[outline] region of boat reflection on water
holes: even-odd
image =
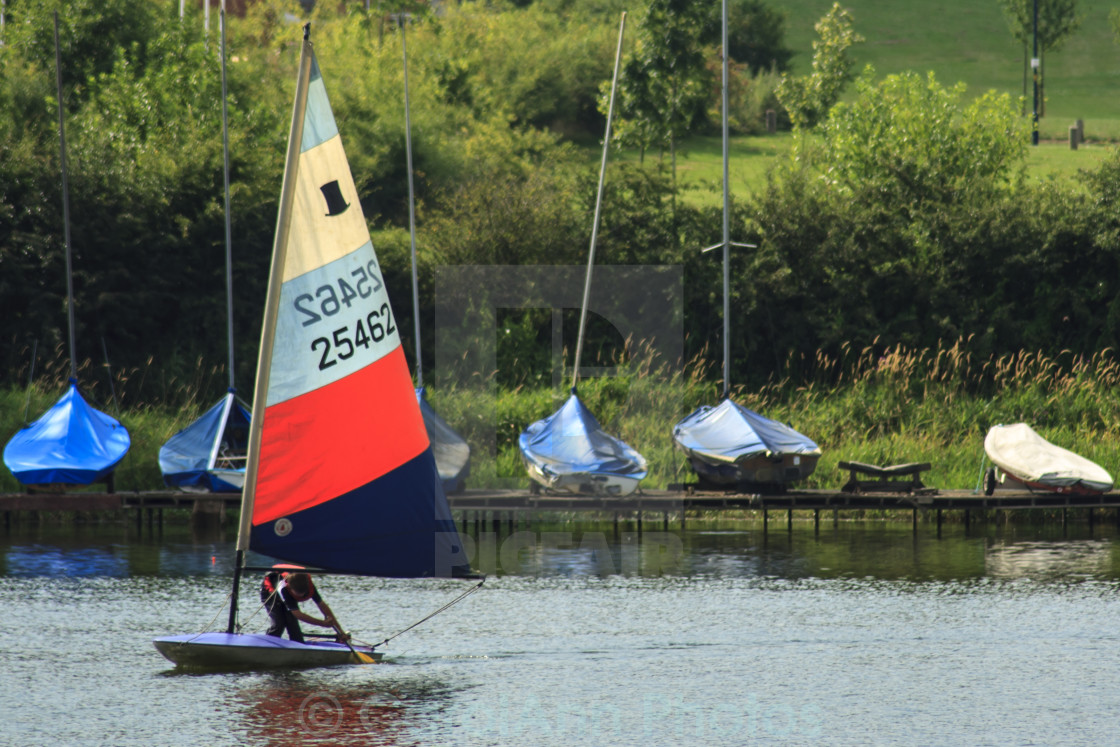
[[[1007,579],[1026,578],[1037,580],[1077,577],[1111,577],[1114,571],[1113,540],[1082,540],[997,542],[988,547],[985,556],[985,576]]]
[[[291,747],[309,745],[367,745],[372,746],[414,744],[430,713],[439,709],[452,694],[450,687],[426,677],[382,678],[357,684],[346,682],[335,672],[313,674],[290,673],[271,675],[237,691],[234,700],[243,717],[244,744],[272,747]]]

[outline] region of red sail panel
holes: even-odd
[[[415,396],[399,396],[398,392],[412,392],[412,382],[403,350],[399,348],[366,367],[334,383],[268,407],[264,415],[260,464],[252,522],[255,526],[321,504],[375,480],[419,455],[430,445]],[[390,396],[377,396],[386,391]]]

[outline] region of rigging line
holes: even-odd
[[[181,642],[179,645],[183,645],[192,642],[206,633],[213,625],[220,615],[225,609],[227,604],[233,595],[231,591],[227,596],[212,619],[207,623],[199,633],[189,640]]]
[[[262,609],[267,609],[267,606],[277,594],[277,590],[273,590],[267,598],[261,601],[261,603],[255,608],[253,612],[248,618],[237,625],[238,632],[242,631],[249,622],[251,622]]]
[[[465,592],[455,599],[416,622],[393,635],[376,644],[366,644],[373,648],[384,645],[395,638],[427,621],[458,603],[481,588],[485,582],[483,578],[479,583]]]
[[[198,634],[188,641],[182,643],[188,643],[196,640],[209,630],[230,601],[233,596],[232,590],[227,596],[212,619],[208,622]],[[267,599],[261,602],[247,620],[237,625],[237,632],[239,633],[243,630],[245,625],[255,617],[275,595],[277,591],[273,591]]]
[[[37,340],[34,340],[30,368],[28,388],[25,406],[24,421],[25,424],[29,422],[28,420],[35,366],[37,354]]]

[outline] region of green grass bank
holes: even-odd
[[[1115,476],[1120,468],[1120,403],[1114,395],[1120,380],[1120,368],[1110,351],[1087,358],[1027,351],[995,359],[978,359],[969,352],[966,340],[932,349],[876,348],[848,349],[836,360],[820,354],[815,361],[798,362],[800,370],[811,371],[799,383],[780,378],[758,391],[735,390],[736,400],[774,419],[789,423],[821,445],[823,455],[815,474],[802,487],[838,489],[848,476],[836,466],[845,459],[880,464],[929,461],[934,467],[922,477],[926,484],[944,489],[971,489],[976,485],[983,461],[983,437],[992,425],[1024,421],[1051,441],[1097,462]],[[670,435],[673,424],[700,404],[716,404],[719,385],[703,379],[708,367],[695,361],[683,368],[621,366],[617,377],[583,381],[579,393],[606,428],[637,448],[650,462],[650,475],[643,485],[651,489],[694,479],[681,454],[674,449]],[[443,389],[437,384],[429,388],[430,402],[473,446],[470,488],[528,486],[517,449],[517,435],[531,422],[551,414],[566,397],[566,390]],[[117,471],[117,485],[120,490],[159,490],[158,449],[170,436],[193,420],[211,403],[200,394],[178,409],[152,402],[124,406],[120,416],[132,436],[132,448]],[[0,426],[5,443],[22,424],[25,411],[36,418],[62,394],[63,382],[43,380],[30,387],[0,391]],[[0,476],[0,492],[13,492],[21,489],[6,469]]]

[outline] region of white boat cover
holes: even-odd
[[[1026,484],[1055,490],[1077,488],[1094,492],[1106,492],[1112,489],[1114,482],[1110,474],[1096,463],[1047,441],[1024,422],[1010,425],[995,425],[989,431],[984,442],[985,452],[991,461],[1010,476]]]

